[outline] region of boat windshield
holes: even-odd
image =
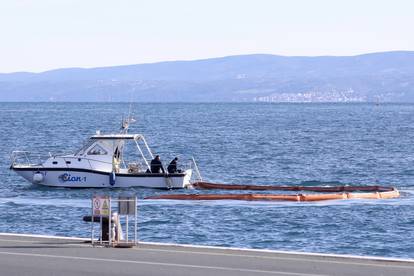
[[[85,152],[95,141],[91,139],[88,139],[84,144],[81,149],[76,152],[75,155],[83,155]]]

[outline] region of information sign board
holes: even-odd
[[[110,202],[109,196],[94,196],[93,199],[93,215],[100,216],[108,216],[109,214],[109,200]]]

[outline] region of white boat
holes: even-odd
[[[121,133],[113,134],[101,134],[98,130],[96,135],[91,136],[86,144],[79,150],[76,153],[56,156],[50,155],[45,161],[31,162],[30,153],[25,151],[13,151],[11,158],[12,162],[10,168],[30,182],[41,185],[59,187],[85,188],[132,187],[164,188],[168,189],[179,188],[185,188],[191,185],[192,167],[194,166],[198,174],[194,158],[187,169],[179,170],[173,173],[168,173],[165,169],[165,173],[152,173],[150,163],[154,156],[142,134],[127,134],[130,120],[123,120],[121,129]],[[136,148],[137,160],[130,162],[125,161],[124,148],[128,142],[133,144]]]

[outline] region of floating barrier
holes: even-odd
[[[197,189],[212,189],[235,190],[267,190],[290,191],[302,191],[325,192],[343,192],[366,191],[364,192],[373,191],[384,192],[396,190],[394,187],[389,187],[373,185],[369,186],[348,186],[344,185],[340,186],[286,186],[264,185],[226,184],[222,184],[206,182],[193,182],[193,187]]]
[[[254,185],[238,185],[222,184],[203,182],[197,182],[192,185],[198,189],[212,189],[235,190],[264,190],[293,191],[310,191],[318,193],[327,193],[325,194],[239,194],[175,194],[152,196],[144,199],[160,199],[183,200],[234,200],[257,201],[312,201],[333,200],[356,199],[385,199],[396,198],[400,196],[399,192],[395,187],[373,186],[287,186],[276,186]]]

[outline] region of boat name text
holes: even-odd
[[[86,180],[86,176],[83,177],[79,176],[72,176],[72,175],[68,173],[65,173],[59,176],[59,180],[62,182],[85,182]]]

